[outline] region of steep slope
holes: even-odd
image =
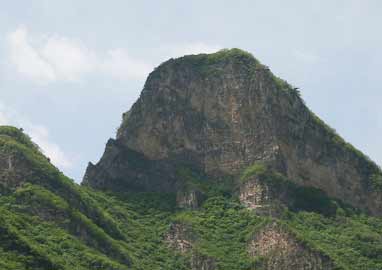
[[[147,228],[130,220],[120,224],[118,219],[135,216],[134,211],[127,206],[117,213],[118,220],[104,209],[112,206],[101,205],[103,200],[109,200],[103,195],[78,186],[58,171],[21,130],[11,127],[0,127],[0,185],[1,189],[0,204],[0,263],[1,269],[115,269],[130,269],[131,264],[140,260],[140,255],[150,243],[131,243],[143,235],[155,235],[156,228]],[[169,251],[164,244],[161,249],[157,244],[156,249],[159,254],[164,254],[163,264],[171,264],[177,267],[177,257],[166,255]],[[135,269],[148,269],[144,267],[135,266]],[[114,206],[120,206],[123,202],[116,202]],[[153,255],[152,260],[157,259],[158,255]],[[133,231],[138,235],[130,235]]]
[[[347,143],[308,109],[300,97],[298,91],[272,74],[267,67],[259,63],[252,55],[237,49],[231,49],[212,54],[193,55],[167,61],[154,70],[149,76],[140,97],[129,112],[125,113],[116,140],[109,139],[104,155],[97,165],[89,164],[83,183],[96,188],[115,190],[178,191],[184,186],[176,174],[177,168],[182,167],[190,168],[213,179],[232,176],[234,183],[245,168],[258,162],[265,162],[297,184],[321,189],[331,196],[376,215],[382,215],[382,175],[378,166],[357,150]]]

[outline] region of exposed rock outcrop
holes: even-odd
[[[173,223],[169,231],[165,236],[165,240],[170,247],[182,254],[190,254],[190,268],[193,270],[212,270],[216,269],[216,264],[215,259],[201,254],[193,248],[194,242],[196,241],[196,237],[192,232],[192,228],[184,223]]]
[[[250,181],[248,181],[241,185],[240,190],[239,198],[242,203],[247,207],[251,209],[257,210],[266,208],[269,206],[270,202],[270,196],[269,187],[260,183],[256,178],[254,178]]]
[[[289,232],[277,224],[270,224],[265,227],[255,234],[248,247],[250,255],[254,257],[260,257],[264,258],[262,265],[262,269],[271,270],[277,270],[281,269],[286,270],[327,270],[334,269],[334,265],[328,257],[316,251],[313,251],[308,247],[299,241]]]
[[[177,199],[176,197],[177,205],[178,207],[188,209],[195,209],[199,207],[201,203],[203,195],[198,191],[194,190],[189,190],[191,191],[178,191],[177,194]]]
[[[109,141],[104,155],[96,165],[90,164],[85,175],[84,184],[103,189],[135,189],[155,191],[177,192],[182,185],[175,172],[178,166],[187,166],[214,179],[228,175],[236,177],[247,167],[259,161],[266,161],[277,171],[286,176],[297,184],[322,189],[330,196],[377,215],[382,215],[382,193],[372,185],[372,176],[382,174],[377,165],[345,142],[306,107],[297,90],[275,76],[248,53],[235,49],[211,54],[188,56],[167,61],[154,70],[149,76],[140,97],[128,113],[124,114],[122,125],[119,129],[116,140]]]
[[[22,176],[18,175],[14,168],[15,164],[15,157],[14,155],[10,153],[6,153],[2,152],[1,154],[0,152],[0,180],[1,186],[5,189],[13,189],[23,184],[25,178]]]
[[[182,223],[173,223],[165,237],[165,241],[167,242],[169,246],[183,254],[191,251],[192,247],[192,242],[195,240],[190,228],[186,225]]]
[[[102,189],[109,189],[117,191],[130,190],[144,190],[172,192],[176,192],[179,188],[179,183],[177,183],[175,167],[173,162],[165,160],[150,160],[142,154],[128,147],[119,140],[110,139],[107,144],[104,154],[97,166],[89,163],[84,179],[83,184]]]

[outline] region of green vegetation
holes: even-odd
[[[0,248],[10,256],[16,256],[17,260],[15,261],[18,265],[14,267],[7,265],[8,269],[73,269],[73,267],[79,267],[75,269],[88,269],[92,266],[103,266],[103,269],[127,269],[127,268],[111,260],[103,254],[96,250],[84,244],[81,239],[77,238],[49,222],[45,222],[35,216],[25,215],[21,213],[10,211],[3,208],[0,211],[1,218],[0,222],[1,234]]]
[[[199,65],[212,65],[230,60],[234,59],[241,60],[248,60],[256,62],[254,63],[259,63],[254,57],[253,55],[247,52],[237,48],[232,48],[234,49],[222,49],[215,53],[207,54],[188,55],[175,59],[176,62],[180,62],[189,61]]]
[[[257,68],[266,68],[256,59],[255,59],[253,55],[245,51],[235,48],[231,49],[222,49],[215,53],[208,54],[204,54],[188,55],[167,61],[158,67],[157,70],[164,69],[167,65],[184,66],[193,69],[197,73],[205,77],[208,76],[218,76],[223,75],[222,64],[229,62],[242,65],[241,67],[245,68],[249,71],[253,71]],[[160,72],[152,72],[150,76],[160,76]],[[252,72],[247,73],[252,75]]]
[[[326,193],[319,189],[312,187],[299,186],[281,174],[273,171],[271,168],[262,163],[256,163],[253,165],[248,167],[244,172],[241,178],[242,183],[249,180],[254,176],[261,183],[269,187],[271,193],[274,198],[274,201],[288,206],[292,211],[306,211],[319,213],[328,216],[332,216],[336,214],[339,202],[335,201],[327,196]],[[346,206],[346,209],[350,210],[350,206]]]
[[[245,182],[246,181],[252,176],[259,176],[264,175],[267,173],[268,169],[266,165],[262,162],[257,162],[251,166],[247,167],[241,177],[241,182]]]
[[[247,250],[247,243],[257,227],[266,223],[267,219],[262,217],[258,217],[252,212],[240,205],[237,201],[223,197],[217,196],[209,199],[205,202],[201,210],[193,211],[185,211],[177,214],[174,218],[175,223],[187,224],[191,227],[197,241],[194,245],[195,252],[208,258],[212,258],[216,263],[218,269],[224,270],[239,269],[252,269],[256,263],[256,259],[250,257]]]
[[[9,270],[38,269],[44,270],[67,269],[88,269],[183,270],[190,269],[190,258],[195,255],[210,260],[219,270],[248,269],[260,269],[264,258],[249,256],[247,249],[248,242],[256,232],[271,222],[277,222],[308,247],[331,258],[338,269],[382,269],[382,219],[369,217],[327,197],[321,190],[297,186],[283,176],[274,172],[264,163],[256,163],[243,172],[241,184],[254,177],[270,187],[270,191],[278,195],[279,203],[285,205],[278,218],[259,215],[241,205],[233,191],[238,183],[229,178],[211,180],[186,168],[179,168],[177,174],[184,184],[184,190],[197,190],[204,194],[205,200],[199,210],[178,209],[176,205],[176,194],[152,193],[105,193],[76,185],[56,169],[40,152],[38,148],[20,130],[9,127],[0,127],[0,155],[13,155],[17,172],[14,177],[29,176],[20,185],[16,185],[0,196],[0,268]],[[192,236],[192,251],[182,254],[170,248],[164,239],[173,223],[186,225]],[[370,177],[376,188],[382,183],[380,173]]]
[[[177,173],[178,178],[182,180],[184,191],[191,191],[189,190],[199,191],[208,197],[219,196],[224,196],[229,197],[232,195],[232,191],[235,185],[234,180],[230,177],[223,177],[219,179],[215,180],[208,179],[204,176],[198,174],[187,168],[181,167],[183,168],[178,168]]]
[[[234,48],[230,49],[223,49],[215,53],[207,54],[188,55],[168,61],[177,65],[189,65],[193,67],[195,71],[199,72],[204,76],[218,76],[223,74],[221,66],[229,61],[233,63],[239,64],[242,69],[246,70],[246,74],[248,75],[248,79],[252,79],[260,74],[266,74],[273,82],[276,88],[283,93],[286,93],[294,98],[300,98],[300,93],[298,88],[293,87],[286,81],[276,76],[270,71],[268,67],[264,65],[250,53],[240,49]]]
[[[16,127],[8,126],[0,126],[0,138],[11,138],[19,143],[24,145],[30,148],[31,149],[37,150],[38,148],[38,146],[31,141],[30,137],[25,134],[21,129],[17,129]]]
[[[171,194],[143,193],[118,195],[114,194],[106,194],[92,191],[92,194],[104,211],[114,217],[116,223],[121,229],[126,238],[125,242],[128,248],[134,270],[135,269],[143,270],[148,269],[180,269],[178,270],[187,269],[188,264],[186,258],[174,253],[163,241],[165,235],[169,228],[171,217],[175,212],[175,197]]]
[[[271,192],[275,192],[281,200],[284,195],[288,201],[282,202],[290,208],[285,208],[283,213],[279,221],[303,243],[304,243],[312,249],[319,251],[331,258],[339,269],[382,269],[382,218],[369,217],[347,205],[329,198],[323,191],[314,188],[297,186],[283,176],[273,172],[262,163],[257,163],[246,170],[243,174],[242,181],[247,181],[254,176],[260,181],[266,184],[271,188]]]
[[[4,241],[0,241],[0,247],[10,254],[3,257],[12,260],[12,255],[24,254],[23,250],[27,248],[32,250],[25,260],[14,257],[18,264],[13,267],[6,261],[0,260],[10,269],[26,269],[32,260],[41,255],[44,261],[41,265],[47,264],[47,268],[41,267],[41,269],[74,269],[128,269],[130,264],[134,263],[134,269],[186,269],[181,267],[184,262],[179,256],[173,256],[170,250],[161,241],[161,235],[167,230],[168,218],[166,198],[158,194],[143,194],[139,197],[131,196],[131,201],[127,202],[104,194],[84,189],[81,196],[90,196],[94,201],[93,207],[99,209],[103,216],[109,216],[114,226],[120,229],[123,240],[114,237],[81,213],[78,209],[74,208],[64,199],[55,195],[43,187],[27,184],[11,195],[1,197],[0,225],[13,228],[12,234],[8,231],[3,232],[2,235],[18,242],[12,244],[15,248],[13,254]],[[22,244],[17,239],[23,239]],[[56,268],[51,265],[57,265]]]
[[[311,246],[329,256],[340,269],[382,269],[382,219],[369,217],[360,214],[344,215],[342,211],[338,211],[337,215],[333,217],[326,217],[316,213],[303,211],[305,212],[290,213],[285,221],[289,228],[295,232],[301,240],[307,242]]]

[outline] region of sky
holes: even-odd
[[[128,110],[138,97],[148,74],[156,66],[172,57],[178,57],[186,54],[211,53],[223,48],[240,48],[248,51],[264,64],[268,65],[275,74],[301,90],[302,96],[310,108],[347,140],[378,163],[382,165],[382,109],[382,78],[381,74],[382,52],[382,1],[355,0],[337,1],[276,0],[224,1],[143,1],[113,0],[109,1],[91,0],[0,0],[1,5],[0,14],[0,125],[13,125],[24,129],[59,169],[77,182],[81,181],[88,162],[96,163],[102,155],[107,139],[116,135],[116,130],[121,122],[122,113]]]

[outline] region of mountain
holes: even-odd
[[[231,176],[233,183],[246,168],[257,163],[265,163],[276,171],[287,177],[296,184],[321,189],[330,196],[375,215],[382,215],[382,202],[381,183],[374,183],[374,179],[381,179],[381,172],[377,165],[347,143],[325,124],[306,107],[297,90],[271,73],[267,67],[263,65],[248,53],[235,49],[209,55],[187,56],[166,62],[153,71],[148,78],[141,95],[130,111],[124,114],[123,122],[118,131],[117,139],[109,141],[104,155],[96,166],[90,164],[85,176],[84,183],[96,188],[107,189],[135,189],[149,191],[176,191],[184,185],[184,181],[177,176],[176,171],[180,166],[190,168],[212,180]],[[135,165],[136,161],[143,166]]]
[[[382,269],[382,173],[377,165],[345,141],[306,107],[297,89],[273,75],[269,69],[248,53],[236,48],[211,54],[192,55],[166,61],[150,73],[140,97],[129,111],[125,113],[116,138],[108,141],[103,156],[96,165],[89,163],[82,185],[78,185],[57,170],[22,130],[6,126],[0,127],[0,269],[140,269],[244,270],[263,269]]]

